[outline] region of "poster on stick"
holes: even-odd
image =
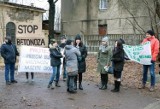
[[[145,43],[140,45],[132,46],[124,44],[123,43],[123,48],[129,59],[139,63],[143,65],[151,65],[151,60],[152,58],[151,53],[151,49],[150,42],[148,41]]]
[[[30,72],[45,73],[52,73],[52,67],[50,65],[50,57],[49,48],[36,47],[30,46],[21,46],[20,51],[19,63],[18,68],[18,72]]]

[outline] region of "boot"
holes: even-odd
[[[77,75],[74,79],[74,90],[77,90]]]
[[[110,90],[113,92],[116,91],[116,87],[117,81],[115,79],[114,84],[114,89]]]
[[[105,78],[105,76],[103,75],[101,75],[101,85],[99,89],[102,90],[108,89],[107,88],[107,84]]]
[[[104,84],[104,78],[101,73],[101,84],[99,88],[101,90],[103,88]]]
[[[120,90],[120,86],[121,82],[120,81],[116,81],[115,84],[115,89],[110,91],[114,92],[119,92]]]
[[[79,89],[82,90],[83,90],[83,88],[81,82],[79,84]]]
[[[58,87],[62,87],[60,86],[58,81],[56,81],[55,86]]]
[[[52,85],[52,83],[49,83],[47,87],[48,88],[50,88]]]
[[[101,82],[99,89],[103,89],[102,88],[104,84]]]

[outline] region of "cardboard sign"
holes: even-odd
[[[50,65],[50,57],[49,48],[44,48],[29,46],[21,46],[20,51],[19,64],[18,68],[18,72],[31,72],[46,73],[52,73],[52,67]]]
[[[146,65],[151,65],[151,58],[152,60],[151,51],[151,45],[149,41],[145,43],[140,45],[134,46],[127,45],[123,44],[123,48],[125,52],[129,58],[130,59],[141,64]]]

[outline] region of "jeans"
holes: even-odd
[[[50,79],[49,83],[52,83],[54,80],[54,78],[56,82],[58,82],[60,77],[60,65],[52,67],[53,68],[53,72]]]
[[[73,91],[74,89],[75,83],[74,82],[75,76],[67,76],[67,89],[68,87],[69,91]]]
[[[67,78],[66,65],[64,65],[63,68],[63,79]]]
[[[14,75],[15,67],[15,63],[11,64],[5,64],[5,78],[6,82],[13,81],[14,79]],[[9,71],[10,73],[10,80],[9,77]]]
[[[143,79],[142,80],[143,84],[146,84],[147,79],[148,69],[150,70],[151,82],[151,86],[155,86],[155,70],[154,72],[155,67],[155,63],[154,62],[150,65],[143,65]]]

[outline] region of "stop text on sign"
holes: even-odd
[[[18,32],[19,34],[28,33],[35,33],[35,32],[38,28],[38,26],[36,25],[19,25],[18,28]]]

